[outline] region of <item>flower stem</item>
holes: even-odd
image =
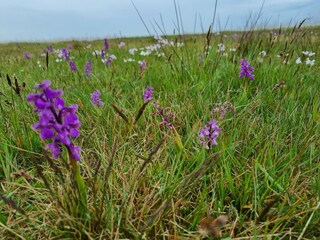
[[[73,175],[79,191],[80,197],[80,201],[81,205],[79,207],[81,215],[81,216],[85,217],[85,215],[87,208],[87,191],[86,186],[80,172],[79,166],[77,162],[74,158],[70,157],[70,162],[72,167]]]

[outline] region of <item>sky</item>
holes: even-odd
[[[170,34],[179,32],[190,33],[199,33],[207,30],[213,18],[215,0],[174,0],[120,0],[0,0],[0,42],[23,41],[50,41],[76,39],[86,39],[140,36],[155,35],[164,32]],[[225,30],[243,30],[250,15],[255,17],[263,3],[262,15],[259,22],[259,26],[275,27],[293,25],[308,17],[307,24],[320,24],[320,0],[217,0],[217,12],[214,27],[214,31]],[[180,11],[179,24],[177,22],[175,4]],[[147,27],[146,29],[132,3],[133,2]]]

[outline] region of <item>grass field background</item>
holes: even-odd
[[[285,29],[211,33],[200,35],[166,36],[160,41],[152,37],[120,39],[110,39],[106,56],[117,56],[108,67],[101,60],[100,52],[103,48],[103,40],[44,43],[13,43],[0,45],[0,181],[0,234],[2,239],[199,239],[220,237],[224,239],[248,239],[252,238],[287,239],[316,239],[320,236],[319,219],[320,170],[319,131],[320,77],[320,28],[297,26]],[[49,78],[53,89],[63,89],[66,105],[79,104],[78,115],[81,122],[80,135],[73,141],[82,148],[81,159],[78,164],[86,191],[82,191],[71,168],[65,147],[58,159],[53,159],[50,152],[44,149],[45,143],[31,127],[38,119],[32,105],[26,101],[27,95],[35,91],[33,86]],[[216,145],[207,150],[199,143],[199,132],[211,119],[216,119],[221,130]],[[239,77],[241,59],[246,59],[254,69],[255,81]],[[135,125],[133,121],[144,103],[142,95],[148,85],[154,88],[154,98],[148,103]],[[162,117],[156,114],[155,100],[164,111],[173,127],[162,125]],[[104,106],[94,106],[90,100],[90,93],[100,90]],[[71,42],[70,59],[57,62],[59,49],[66,48]],[[219,102],[229,106],[223,118],[213,111]],[[93,66],[90,77],[85,76],[85,63],[90,60]],[[71,59],[76,63],[77,71],[72,72],[68,64]],[[146,70],[141,71],[138,61],[146,61]],[[56,52],[42,53],[50,44]],[[134,55],[128,53],[131,48],[138,48]],[[24,57],[25,51],[31,55],[30,60]],[[117,46],[122,41],[126,43],[124,47]]]

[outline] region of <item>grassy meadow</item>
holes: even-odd
[[[240,239],[318,239],[320,235],[320,199],[320,141],[319,137],[320,113],[320,27],[297,27],[293,28],[239,32],[225,32],[196,35],[109,39],[109,48],[105,49],[104,40],[42,43],[9,43],[0,45],[0,239]],[[52,89],[62,89],[65,105],[78,104],[77,114],[81,124],[79,136],[71,139],[74,144],[81,147],[80,158],[76,163],[62,143],[61,153],[56,160],[45,146],[53,140],[41,140],[38,132],[31,127],[40,119],[32,104],[26,100],[28,94],[40,91],[33,88],[46,79],[50,80]],[[198,131],[214,118],[221,130],[216,138],[217,145],[202,146]],[[247,60],[253,68],[254,80],[245,77],[239,78],[241,58]],[[91,93],[100,90],[102,105],[95,105],[91,100]],[[148,85],[154,89],[152,99],[144,100],[143,95]],[[89,60],[93,71],[86,75],[85,66]],[[70,55],[66,57],[60,56],[63,48],[67,49]],[[71,72],[70,61],[74,62],[77,70]],[[100,55],[104,48],[105,56]]]

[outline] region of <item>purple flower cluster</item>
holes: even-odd
[[[96,105],[97,106],[103,106],[104,104],[101,99],[100,96],[101,94],[99,90],[95,90],[91,95],[91,100],[92,104]]]
[[[92,64],[90,60],[88,60],[85,65],[85,71],[86,77],[90,77],[92,70]]]
[[[154,88],[149,86],[145,89],[143,96],[143,98],[145,102],[150,101],[153,97],[153,92]]]
[[[235,108],[230,102],[224,102],[223,105],[220,101],[220,103],[216,103],[216,107],[212,110],[212,113],[215,115],[219,115],[219,119],[223,119],[224,118],[226,113],[230,111],[235,112],[236,109]]]
[[[173,117],[173,113],[166,111],[169,109],[166,107],[162,107],[160,108],[158,101],[155,101],[154,104],[155,109],[156,107],[156,112],[155,112],[151,115],[157,115],[161,117],[162,118],[162,122],[160,122],[160,126],[161,125],[167,126],[169,129],[173,130],[174,129],[173,124],[168,120],[171,119]]]
[[[28,52],[24,52],[24,57],[29,60],[31,59],[31,57],[29,53]]]
[[[53,47],[50,45],[48,45],[47,48],[48,52],[52,53],[53,51]]]
[[[62,50],[61,48],[61,54],[63,57],[65,61],[69,59],[70,57],[70,53],[67,48],[63,48]]]
[[[32,93],[27,96],[27,101],[33,103],[35,107],[35,112],[37,112],[39,117],[39,122],[35,123],[32,128],[40,132],[40,138],[43,140],[52,139],[54,140],[46,145],[46,149],[50,150],[54,158],[58,158],[61,152],[62,144],[66,147],[71,157],[76,160],[80,160],[80,155],[79,155],[81,148],[75,145],[70,139],[78,137],[80,133],[78,129],[81,125],[81,124],[76,113],[78,107],[76,104],[66,107],[64,101],[61,97],[63,94],[63,90],[55,90],[50,88],[51,81],[46,80],[34,87],[42,92],[38,93]]]
[[[47,46],[47,47],[43,49],[43,53],[46,54],[49,52],[52,53],[53,51],[53,47],[50,45]]]
[[[105,38],[104,41],[104,49],[107,50],[109,49],[109,43],[107,38]]]
[[[110,55],[107,59],[105,63],[107,68],[108,67],[109,67],[112,61],[116,59],[116,56],[114,55]]]
[[[71,72],[73,72],[77,71],[77,69],[76,65],[74,61],[70,61],[69,64],[69,65]]]
[[[103,50],[101,50],[100,53],[101,58],[104,58],[105,56],[105,51]]]
[[[240,62],[240,73],[239,78],[242,78],[244,76],[250,78],[250,80],[254,80],[254,76],[253,72],[254,70],[252,66],[249,65],[251,64],[247,61],[243,59],[241,59]]]
[[[216,139],[218,136],[220,132],[220,129],[218,125],[217,124],[217,120],[213,119],[213,120],[207,123],[204,128],[199,130],[199,140],[200,140],[202,145],[205,146],[206,149],[210,149],[213,146],[217,145]]]
[[[146,61],[139,61],[140,69],[141,72],[144,72],[147,66],[147,65]]]

